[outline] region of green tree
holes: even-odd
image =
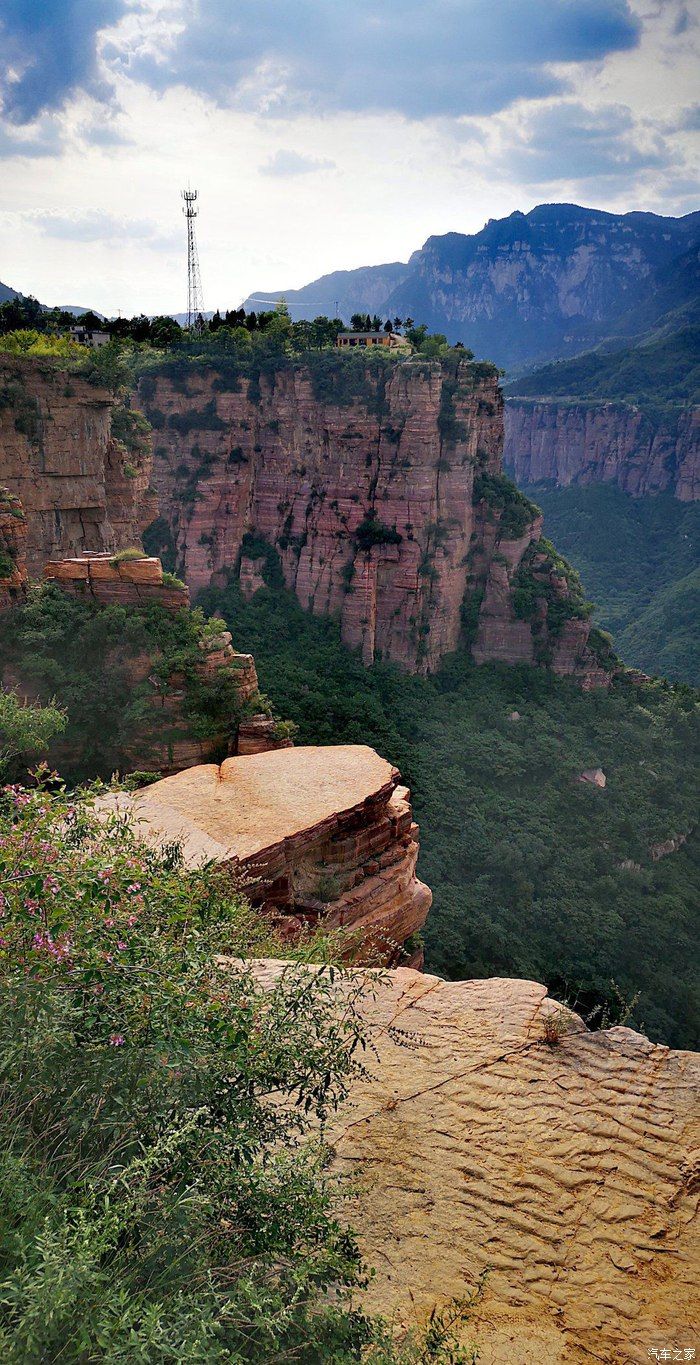
[[[6,778],[14,763],[20,757],[25,760],[46,752],[52,740],[64,731],[66,724],[66,713],[55,705],[42,706],[28,703],[14,692],[0,689],[0,778]]]

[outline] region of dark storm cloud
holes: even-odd
[[[629,109],[625,106],[611,105],[591,110],[574,101],[561,101],[540,111],[529,121],[524,137],[526,143],[512,148],[508,154],[509,172],[519,179],[534,183],[573,179],[579,181],[596,180],[608,177],[627,178],[649,168],[665,166],[669,160],[669,151],[660,132],[637,126]]]
[[[487,113],[502,109],[519,97],[532,98],[554,93],[561,84],[543,65],[598,59],[613,51],[633,47],[639,40],[639,26],[626,0],[454,0],[382,0],[381,4],[338,3],[334,0],[205,0],[188,10],[186,26],[164,61],[142,58],[134,63],[133,73],[159,88],[180,81],[223,103],[240,100],[278,113],[307,108],[360,111],[393,110],[417,118],[438,114]]]
[[[17,123],[31,122],[43,111],[58,108],[74,90],[83,89],[100,98],[106,98],[109,92],[100,79],[96,57],[96,33],[116,21],[126,12],[126,0],[3,0],[0,16],[0,47],[3,59],[0,92],[5,116]]]
[[[394,110],[411,117],[496,112],[519,98],[534,98],[554,93],[562,87],[545,65],[594,60],[638,44],[640,28],[627,0],[398,0],[370,4],[332,0],[173,0],[172,16],[183,20],[183,31],[165,48],[148,56],[148,25],[131,53],[126,39],[115,38],[108,50],[108,63],[160,90],[180,82],[221,103],[240,103],[277,112],[314,108],[320,110]],[[6,55],[18,78],[4,83],[5,115],[27,122],[43,109],[57,108],[78,87],[100,95],[95,35],[127,13],[148,15],[147,6],[129,0],[4,0],[1,34]]]

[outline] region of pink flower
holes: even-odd
[[[127,887],[127,892],[134,894],[141,890],[141,884],[138,882],[134,882]]]
[[[106,928],[110,928],[114,926],[115,922],[114,918],[105,918],[104,923]]]
[[[110,1046],[117,1047],[124,1046],[125,1040],[123,1035],[114,1033],[110,1035],[109,1042]]]
[[[137,916],[132,914],[127,918],[127,923],[129,927],[134,927],[138,921]]]
[[[122,941],[118,941],[117,944],[117,948],[121,951],[125,950],[127,946],[126,942]]]

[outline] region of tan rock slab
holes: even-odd
[[[184,860],[190,867],[209,857],[224,862],[246,860],[257,853],[335,821],[373,797],[392,794],[398,771],[366,745],[289,748],[227,759],[221,765],[205,764],[170,776],[133,795],[109,795],[97,803],[102,810],[118,809],[130,811],[140,834],[152,842],[182,841]]]
[[[357,1181],[357,1193],[349,1215],[375,1276],[366,1294],[365,1305],[405,1325],[425,1318],[434,1306],[465,1295],[488,1268],[485,1292],[476,1318],[464,1327],[464,1341],[478,1344],[480,1365],[592,1365],[597,1362],[642,1365],[651,1346],[698,1347],[700,1264],[700,1056],[655,1045],[626,1027],[591,1033],[574,1014],[563,1010],[567,1030],[555,1047],[544,1041],[544,1019],[559,1007],[539,984],[521,980],[441,981],[406,969],[365,975],[371,993],[363,1006],[372,1045],[365,1055],[366,1074],[358,1080],[330,1135],[338,1166]],[[275,979],[281,964],[260,964],[262,979]]]

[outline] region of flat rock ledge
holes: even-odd
[[[406,942],[423,926],[433,897],[416,876],[418,840],[407,789],[399,785],[400,773],[366,745],[343,745],[284,748],[226,759],[222,764],[201,764],[165,778],[133,794],[110,794],[97,802],[98,813],[129,813],[138,834],[153,845],[180,843],[185,864],[192,868],[209,859],[226,866],[240,879],[252,901],[277,918],[291,932],[321,921],[328,927],[350,931],[353,952],[361,948],[364,958],[388,963],[402,958]]]
[[[574,1365],[605,1361],[642,1365],[652,1347],[699,1349],[700,1056],[655,1045],[626,1027],[590,1033],[579,1018],[549,999],[545,987],[529,981],[502,979],[450,982],[402,968],[383,974],[367,972],[368,993],[363,1008],[373,1046],[366,1053],[366,1075],[358,1080],[330,1135],[337,1165],[356,1182],[357,1193],[349,1215],[369,1264],[377,1268],[364,1303],[402,1325],[424,1320],[434,1305],[465,1295],[487,1268],[486,1290],[476,1315],[465,1328],[465,1341],[478,1344],[480,1365]],[[565,1027],[557,1046],[545,1041],[545,1019],[556,1012]],[[258,968],[261,979],[273,982],[283,964],[265,961]]]

